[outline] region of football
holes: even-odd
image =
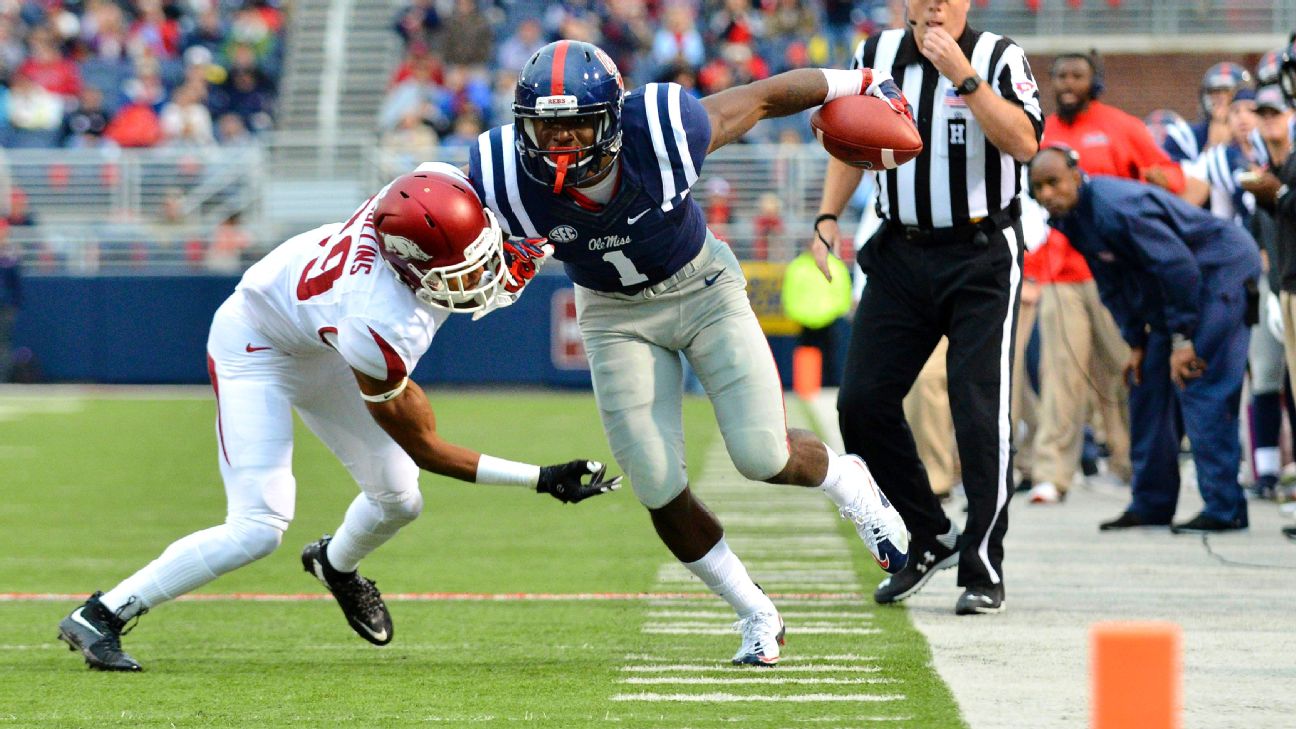
[[[816,137],[825,149],[834,157],[852,166],[868,170],[892,169],[921,154],[923,146],[918,130],[908,118],[895,112],[883,99],[866,95],[840,97],[823,105],[813,113],[810,123]]]

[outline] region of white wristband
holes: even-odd
[[[378,403],[386,402],[394,399],[402,394],[405,390],[409,382],[409,378],[407,377],[402,379],[399,385],[389,392],[377,395],[369,395],[361,392],[362,399],[367,402]]]
[[[842,97],[858,95],[863,91],[866,69],[845,70],[837,69],[820,69],[826,79],[828,90],[824,103],[829,102]]]
[[[480,484],[511,485],[535,488],[539,484],[540,466],[511,461],[481,454],[477,468],[475,481]]]

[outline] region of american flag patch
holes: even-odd
[[[955,89],[951,87],[946,90],[944,103],[948,107],[960,107],[965,108],[967,105],[965,100],[962,96],[958,95]]]

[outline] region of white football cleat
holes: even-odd
[[[735,622],[733,626],[742,636],[742,644],[732,660],[733,665],[773,666],[778,663],[780,655],[780,646],[784,644],[785,628],[783,621],[777,613],[758,612],[750,616]]]
[[[907,564],[909,536],[903,519],[881,491],[862,459],[854,455],[847,454],[841,457],[844,461],[842,476],[856,486],[854,502],[840,508],[839,512],[842,517],[854,523],[858,534],[883,570],[892,574],[899,572]]]

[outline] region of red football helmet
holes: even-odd
[[[504,254],[502,233],[491,211],[485,208],[467,180],[456,170],[438,171],[421,168],[396,179],[386,189],[373,211],[373,224],[378,237],[382,256],[402,281],[411,288],[419,299],[430,306],[454,312],[472,312],[486,308],[504,288],[508,277]]]

